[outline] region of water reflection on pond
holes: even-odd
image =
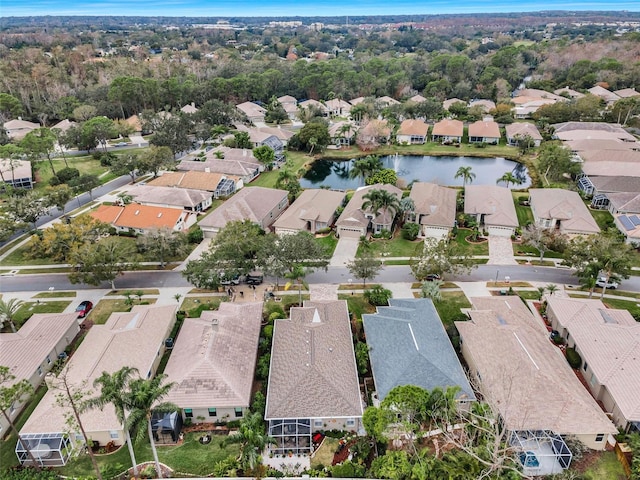
[[[392,168],[397,172],[398,176],[409,183],[415,180],[425,182],[430,182],[443,185],[462,186],[462,178],[454,179],[455,175],[459,168],[465,166],[470,166],[475,176],[472,184],[479,185],[495,185],[498,178],[502,177],[506,172],[510,172],[524,183],[517,186],[510,185],[511,188],[522,188],[530,186],[530,180],[526,167],[522,164],[499,157],[484,158],[472,157],[430,156],[415,156],[393,155],[380,158],[385,168]],[[318,188],[322,186],[327,186],[333,189],[345,190],[354,189],[365,184],[362,178],[350,178],[349,173],[355,160],[339,161],[320,159],[314,162],[311,168],[300,181],[303,188]]]

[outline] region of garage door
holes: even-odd
[[[514,229],[509,227],[490,226],[489,228],[488,226],[488,231],[489,235],[492,235],[504,237],[509,237],[514,233]]]
[[[363,229],[357,228],[343,227],[339,227],[338,234],[341,237],[355,238],[359,238],[364,234],[362,230]]]

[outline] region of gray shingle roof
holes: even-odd
[[[363,321],[368,344],[370,348],[370,359],[379,400],[382,401],[394,387],[402,385],[415,385],[430,391],[437,387],[460,386],[459,398],[474,400],[475,396],[437,313],[430,299],[390,299],[390,307],[378,307],[376,314],[363,314]]]

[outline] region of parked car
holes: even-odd
[[[262,284],[264,280],[263,275],[255,274],[248,274],[246,277],[246,283],[250,285],[257,285]]]
[[[129,145],[129,143],[127,142],[119,142],[114,145],[116,147],[124,147]]]
[[[240,281],[240,279],[239,275],[237,275],[233,276],[223,277],[220,282],[221,285],[226,285],[224,286],[233,285],[239,285]]]
[[[75,310],[78,315],[77,319],[78,318],[84,318],[90,312],[93,307],[93,303],[91,301],[85,300],[80,303]]]
[[[426,281],[432,281],[439,280],[441,279],[440,275],[436,274],[427,274],[427,276],[425,278]]]
[[[596,286],[603,288],[613,289],[617,289],[619,287],[619,283],[611,278],[607,281],[607,277],[602,277],[602,276],[598,278],[596,282]]]

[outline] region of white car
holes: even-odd
[[[599,277],[596,282],[596,286],[603,288],[616,289],[619,287],[619,283],[617,281],[613,280],[610,278],[608,282],[606,277]]]

